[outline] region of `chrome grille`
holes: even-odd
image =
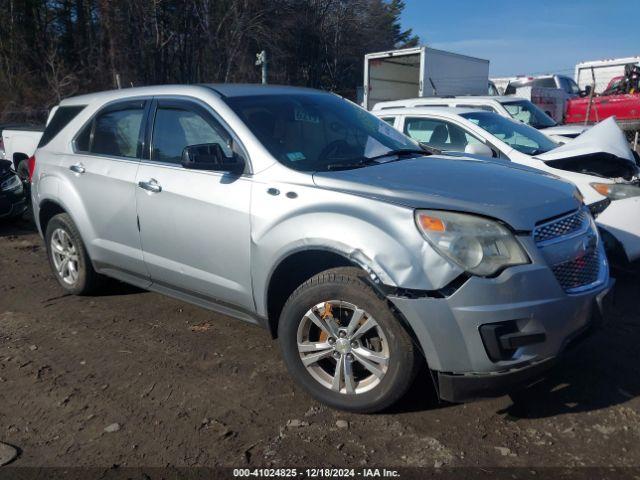
[[[552,270],[561,286],[565,291],[570,292],[579,288],[593,284],[598,280],[600,271],[600,256],[597,249],[581,257],[553,266]]]
[[[578,231],[584,227],[588,221],[588,218],[585,210],[582,209],[577,212],[553,221],[541,225],[535,228],[534,233],[534,239],[537,244],[539,244],[553,240],[559,237],[562,237]]]
[[[549,263],[553,272],[561,287],[568,293],[576,293],[595,287],[601,278],[603,266],[606,262],[602,249],[599,245],[598,235],[588,210],[584,208],[571,214],[543,223],[536,227],[533,233],[534,240]],[[564,257],[570,254],[573,258]]]

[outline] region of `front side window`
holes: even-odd
[[[517,100],[519,101],[504,102],[502,104],[512,118],[528,125],[534,128],[546,128],[555,126],[558,124],[543,111],[533,103],[527,100]]]
[[[232,138],[221,125],[209,115],[202,114],[187,107],[164,105],[160,104],[157,109],[155,117],[152,144],[152,160],[177,164],[181,162],[183,150],[188,146],[218,143],[227,156],[232,156]]]
[[[393,127],[395,123],[395,117],[381,117],[381,120]]]
[[[76,151],[101,155],[131,158],[139,157],[142,141],[142,124],[144,113],[145,101],[135,101],[116,105],[112,105],[97,114],[93,119],[77,136],[75,142]]]
[[[460,127],[452,123],[437,119],[413,117],[415,118],[405,118],[405,123],[404,130],[407,135],[419,142],[424,143],[433,148],[444,151],[449,151],[464,152],[467,145],[472,144],[483,143],[483,142]]]
[[[514,121],[497,114],[489,112],[469,112],[460,115],[467,119],[493,135],[519,152],[529,155],[536,155],[547,152],[559,146],[539,131],[520,122]]]
[[[299,171],[312,172],[354,168],[373,162],[377,163],[387,160],[386,156],[398,151],[415,152],[419,146],[387,123],[348,101],[335,95],[320,93],[294,93],[284,95],[276,94],[229,97],[224,99],[274,158],[285,166]]]

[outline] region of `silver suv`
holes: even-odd
[[[425,359],[441,399],[458,401],[502,393],[539,376],[568,344],[591,325],[595,304],[610,288],[608,265],[593,220],[573,185],[529,169],[469,158],[455,161],[423,152],[417,144],[367,112],[337,95],[299,88],[238,85],[206,85],[133,88],[70,98],[60,103],[31,162],[34,215],[47,246],[51,267],[62,288],[73,294],[93,293],[107,276],[264,326],[279,341],[285,361],[294,379],[318,400],[337,408],[362,412],[383,410],[404,395]]]

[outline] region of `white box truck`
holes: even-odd
[[[633,57],[628,57],[612,59],[582,62],[575,65],[575,73],[574,79],[581,90],[585,90],[586,85],[592,86],[595,76],[595,88],[594,92],[598,94],[603,92],[613,78],[625,75],[625,65],[635,65],[640,64],[640,55]]]
[[[364,108],[371,109],[377,102],[410,98],[459,95],[487,95],[489,76],[489,61],[482,59],[422,46],[413,48],[365,54],[364,75]]]

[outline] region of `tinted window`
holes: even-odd
[[[321,93],[291,94],[283,95],[267,95],[226,97],[226,101],[273,157],[286,166],[301,171],[323,171],[346,168],[356,168],[367,164],[366,159],[383,162],[388,160],[385,156],[391,151],[406,150],[410,153],[418,148],[416,144],[389,125],[353,103],[334,95]]]
[[[423,118],[405,118],[405,133],[415,140],[428,145],[439,150],[458,151],[463,152],[468,144],[484,143],[460,127],[454,124],[440,120]]]
[[[381,117],[381,121],[382,120],[391,126],[394,126],[395,121],[395,117]]]
[[[516,150],[529,155],[535,155],[547,152],[559,146],[543,134],[537,130],[520,122],[508,119],[500,115],[489,112],[472,112],[460,114],[461,116],[469,120],[507,144]]]
[[[81,149],[78,140],[86,142],[90,143],[90,152],[103,155],[136,158],[139,153],[141,142],[141,131],[145,102],[131,102],[129,103],[110,107],[96,116],[92,124],[93,131],[92,140],[88,141],[84,130],[76,140],[76,148]]]
[[[69,106],[67,107],[59,107],[56,111],[53,117],[45,129],[38,145],[38,148],[45,146],[74,118],[86,107],[84,106]]]
[[[75,148],[77,152],[90,152],[90,143],[92,130],[93,126],[93,122],[91,122],[84,127],[80,134],[76,137],[75,144]]]
[[[538,87],[551,88],[556,88],[556,84],[554,78],[552,77],[549,77],[545,78],[537,79],[532,82],[532,86]]]
[[[231,146],[232,144],[231,137],[218,122],[208,115],[206,117],[194,111],[184,108],[160,105],[156,112],[154,126],[152,160],[173,163],[180,163],[185,146],[216,143],[220,145],[227,156],[232,156]]]

